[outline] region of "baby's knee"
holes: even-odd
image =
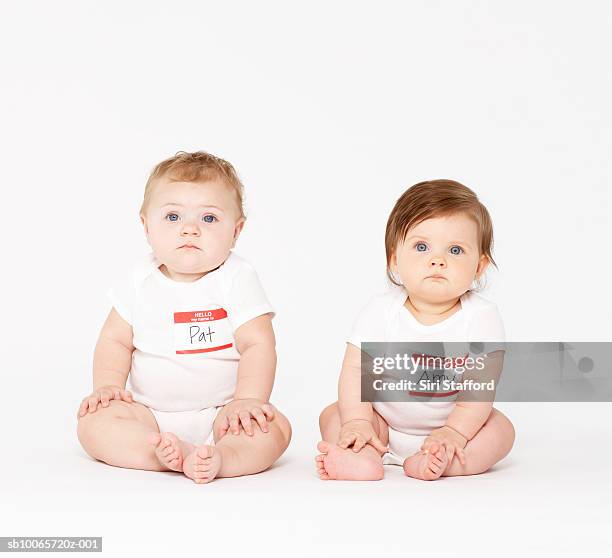
[[[338,407],[338,403],[334,402],[323,409],[319,416],[319,424],[320,428],[329,421],[332,416],[339,414]]]
[[[274,416],[270,423],[276,427],[281,434],[281,438],[283,442],[283,451],[287,448],[290,442],[292,435],[292,429],[289,420],[281,413],[277,410],[275,410]]]
[[[95,451],[94,451],[96,439],[100,431],[100,427],[101,423],[100,416],[96,417],[96,413],[89,413],[78,419],[77,430],[77,437],[84,450],[92,457],[96,458]]]
[[[133,418],[133,410],[129,408],[129,404],[123,401],[111,400],[108,407],[103,407],[99,405],[96,411],[92,413],[88,413],[78,419],[77,430],[77,435],[79,440],[85,449],[91,442],[103,429],[107,427],[109,420],[120,418]]]
[[[512,423],[508,418],[508,417],[496,409],[493,409],[494,417],[498,433],[497,439],[504,456],[508,454],[513,447],[516,435],[514,427]]]

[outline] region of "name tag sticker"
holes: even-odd
[[[176,354],[189,354],[211,352],[231,348],[233,344],[233,338],[226,310],[222,308],[188,312],[174,312],[174,345]]]

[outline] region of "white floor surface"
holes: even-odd
[[[610,478],[611,404],[562,404],[500,404],[496,406],[510,416],[517,430],[517,441],[511,454],[486,474],[424,482],[404,477],[400,467],[386,466],[386,478],[379,482],[323,482],[316,475],[313,461],[318,433],[311,421],[294,421],[294,439],[288,451],[271,470],[255,476],[219,480],[207,485],[196,485],[178,473],[159,473],[115,468],[92,460],[81,450],[66,413],[62,418],[66,429],[52,435],[53,419],[41,426],[39,438],[21,435],[8,424],[3,425],[4,450],[1,465],[2,536],[103,536],[103,554],[109,556],[174,554],[228,556],[376,555],[391,550],[413,555],[469,556],[572,555],[609,556],[612,484]]]

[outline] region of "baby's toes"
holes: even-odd
[[[443,462],[446,458],[446,454],[444,451],[440,450],[434,454],[431,454],[431,460],[434,462],[439,463]]]
[[[324,454],[328,453],[329,449],[330,449],[330,445],[328,442],[324,441],[320,441],[317,445],[317,449],[320,451]]]
[[[165,458],[173,451],[172,446],[162,446],[161,443],[156,450],[157,453],[159,457]]]
[[[435,456],[433,460],[432,459],[432,464],[435,465],[437,473],[441,474],[445,471],[448,464],[448,458],[445,452],[442,452],[440,456]]]
[[[199,465],[194,468],[194,480],[199,481],[208,481],[211,475],[210,472],[210,467],[207,465]]]
[[[178,459],[179,458],[179,454],[176,448],[173,447],[170,452],[166,455],[166,459],[170,462]]]
[[[214,466],[212,458],[208,459],[206,459],[204,463],[201,467],[202,467],[202,471],[209,475],[210,475],[211,471],[213,470]]]
[[[325,480],[329,480],[330,478],[325,466],[324,455],[318,455],[315,459],[317,469],[317,473],[320,479]]]
[[[442,468],[442,464],[441,460],[437,459],[433,459],[428,463],[428,467],[432,472],[436,473],[436,474],[440,472]]]
[[[167,458],[173,453],[175,453],[176,449],[172,445],[168,445],[160,450],[160,454],[165,458]]]
[[[213,455],[214,451],[212,447],[208,446],[201,446],[196,449],[196,464],[201,465]]]

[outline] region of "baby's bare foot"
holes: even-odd
[[[404,471],[407,476],[422,480],[436,480],[443,474],[448,464],[448,458],[442,445],[435,444],[430,447],[428,452],[420,451],[405,459],[403,466]]]
[[[214,447],[206,445],[194,447],[193,451],[186,456],[183,462],[183,471],[185,475],[193,480],[197,483],[207,483],[213,480],[216,476],[221,468],[222,462],[220,451]]]
[[[317,446],[318,450],[323,452],[315,457],[315,461],[319,477],[323,480],[381,480],[384,476],[384,472],[382,460],[376,460],[365,454],[363,449],[361,452],[355,452],[351,449],[343,449],[336,445],[321,440]]]
[[[161,433],[151,433],[148,438],[148,442],[155,447],[155,453],[160,463],[164,466],[174,471],[183,471],[184,456],[193,448],[193,445],[182,441],[175,434],[168,432]]]

